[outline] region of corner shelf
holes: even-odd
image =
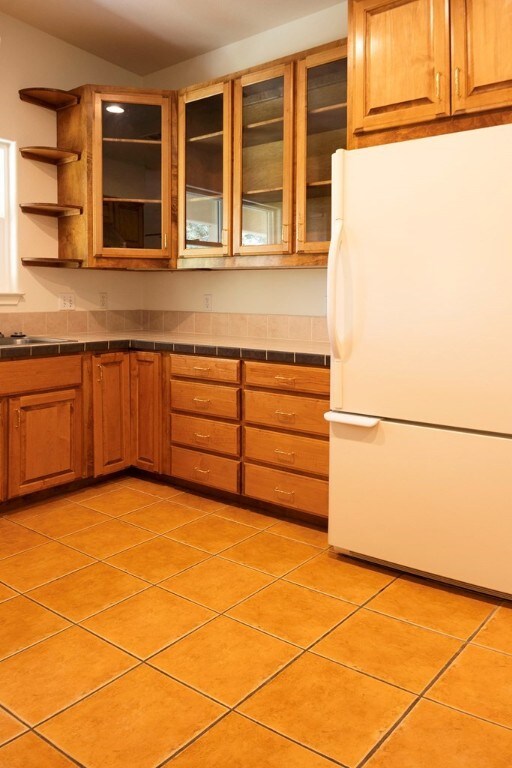
[[[22,101],[56,111],[69,107],[77,105],[80,100],[78,96],[67,91],[51,88],[34,87],[19,90],[19,96]]]
[[[60,258],[28,257],[22,257],[21,261],[24,266],[38,266],[58,268],[80,268],[85,260],[83,259]]]
[[[21,210],[25,213],[35,214],[58,218],[63,217],[78,215],[82,214],[83,209],[82,206],[56,204],[52,203],[28,203],[26,204],[20,204]]]
[[[20,153],[22,157],[58,166],[80,160],[80,153],[55,147],[33,146],[20,148]]]

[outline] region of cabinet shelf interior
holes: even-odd
[[[222,145],[223,131],[216,131],[214,132],[208,133],[201,135],[193,136],[187,139],[187,143],[194,143],[199,142],[207,144],[213,144]]]
[[[156,139],[139,139],[107,137],[103,137],[103,142],[107,143],[117,143],[147,145],[161,145],[163,141]]]
[[[163,201],[161,199],[141,198],[128,198],[124,197],[104,196],[103,200],[105,203],[114,202],[140,203],[150,203],[159,204]]]

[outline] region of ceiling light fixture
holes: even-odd
[[[106,111],[116,114],[121,114],[125,111],[122,107],[118,105],[113,104],[106,107]]]

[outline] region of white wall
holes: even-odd
[[[0,16],[0,137],[16,141],[19,147],[34,145],[56,146],[56,118],[54,112],[22,102],[18,96],[18,89],[33,86],[44,86],[68,89],[87,83],[140,86],[143,79],[1,13]],[[19,286],[25,297],[17,307],[0,307],[0,311],[57,311],[57,292],[75,292],[79,310],[98,308],[99,290],[108,290],[110,308],[140,307],[142,300],[142,289],[136,276],[129,274],[102,273],[36,268],[19,267]],[[18,157],[18,198],[20,202],[57,202],[56,167]],[[57,224],[55,220],[20,213],[18,218],[19,256],[40,256],[55,257],[57,253]]]
[[[170,275],[148,275],[145,284],[145,307],[152,309],[172,309],[199,311],[203,310],[202,297],[204,293],[212,294],[214,312],[239,312],[298,315],[324,315],[326,310],[326,273],[324,269],[289,269],[224,273],[216,272],[181,273]],[[145,77],[144,81],[147,86],[161,88],[178,88],[215,78],[347,36],[347,4],[344,0],[330,8],[176,65]]]

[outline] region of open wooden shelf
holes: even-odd
[[[82,259],[61,258],[27,257],[22,257],[21,261],[24,266],[38,266],[58,268],[78,268],[83,264],[84,260]]]
[[[67,163],[74,162],[80,159],[80,153],[55,147],[33,146],[20,148],[20,153],[22,157],[59,166]]]
[[[79,103],[79,97],[76,95],[63,90],[51,88],[34,87],[22,89],[19,92],[20,99],[26,102],[49,109],[56,111],[62,109],[73,106]]]
[[[61,217],[73,216],[82,214],[83,209],[82,206],[54,204],[55,203],[29,203],[25,204],[20,204],[20,208],[24,213],[28,213],[41,215],[60,218]]]

